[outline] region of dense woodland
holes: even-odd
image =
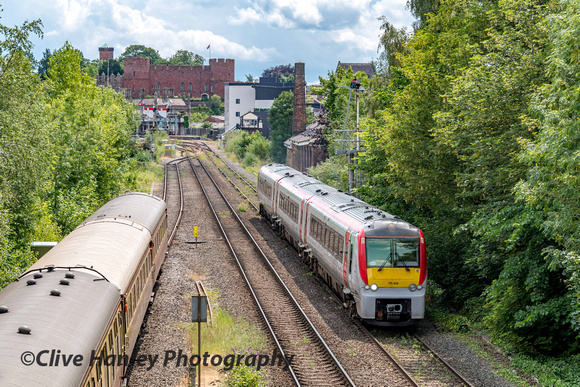
[[[329,130],[343,127],[349,91],[341,87],[357,76],[367,90],[362,102],[364,114],[361,131],[367,151],[360,156],[358,166],[367,179],[358,196],[421,227],[428,243],[429,273],[429,307],[431,313],[454,311],[458,325],[483,327],[506,349],[520,354],[560,356],[570,364],[579,364],[580,338],[580,4],[579,0],[549,1],[516,0],[494,1],[445,0],[439,2],[419,1],[408,3],[418,19],[413,32],[393,27],[384,16],[380,41],[379,75],[371,79],[339,69],[321,81],[330,123]],[[542,383],[567,385],[580,382],[577,366],[551,365],[555,378]],[[330,166],[345,165],[336,155],[324,165],[310,172],[345,188],[344,174],[330,173]]]
[[[82,54],[68,43],[51,55],[47,71],[42,78],[34,68],[30,40],[31,35],[42,36],[41,22],[37,20],[15,27],[0,26],[0,142],[0,288],[12,280],[37,258],[30,253],[30,241],[58,241],[105,202],[120,193],[137,188],[140,161],[148,160],[148,156],[135,149],[131,137],[137,125],[134,106],[110,88],[97,87],[94,79],[81,68]]]

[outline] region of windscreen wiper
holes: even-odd
[[[406,271],[410,271],[409,267],[406,264],[404,260],[401,260],[399,255],[396,251],[395,254],[395,255],[397,259],[397,262],[402,262],[404,267],[405,267]],[[396,267],[396,264],[395,265]]]
[[[381,271],[390,259],[392,257],[388,256],[387,257],[381,265],[378,270],[379,271]]]

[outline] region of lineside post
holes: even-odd
[[[198,359],[201,359],[201,322],[207,322],[207,296],[201,295],[200,294],[192,296],[192,322],[198,322]],[[201,387],[201,360],[199,365],[198,363],[198,386]]]

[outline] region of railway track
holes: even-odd
[[[168,247],[172,245],[176,232],[180,225],[183,213],[184,203],[183,189],[179,167],[180,163],[186,160],[186,158],[181,158],[173,160],[165,165],[164,172],[164,177],[163,200],[168,202],[167,198],[168,192],[168,175],[170,172],[170,170],[175,172],[178,184],[179,204],[179,208],[177,216],[168,216],[168,228],[172,230],[169,237],[168,242]],[[174,202],[172,198],[171,200],[172,204]],[[175,191],[170,194],[174,195]],[[176,219],[174,223],[173,224],[173,219]]]
[[[279,351],[289,356],[294,355],[290,371],[296,385],[354,385],[349,376],[343,377],[332,364],[334,355],[325,354],[324,350],[313,345],[318,340],[317,335],[305,329],[307,325],[297,311],[288,312],[292,307],[290,300],[276,301],[278,295],[285,292],[279,289],[272,291],[272,283],[283,282],[280,278],[264,281],[264,274],[273,271],[272,266],[263,262],[258,264],[260,254],[249,252],[247,238],[241,230],[233,231],[230,225],[237,222],[234,209],[225,202],[225,198],[211,177],[199,159],[195,164],[186,157],[170,161],[166,166],[166,175],[164,183],[164,200],[174,200],[178,198],[166,199],[168,176],[176,176],[180,180],[178,164],[188,161],[197,177],[203,180],[209,203],[219,202],[216,198],[222,197],[221,203],[214,203],[214,215],[224,223],[220,227],[225,236],[226,230],[231,237],[228,243],[249,286],[265,321],[279,347]],[[393,364],[412,386],[473,386],[431,349],[417,336],[407,331],[403,333],[391,333],[387,331],[371,332],[356,320],[358,327],[385,356],[386,361]],[[200,151],[238,192],[242,193],[240,186],[250,187],[253,193],[256,189],[235,171],[206,145],[193,143],[193,147]],[[261,268],[258,273],[244,272],[244,266]],[[179,213],[183,212],[183,198],[181,182],[179,182],[180,199],[181,203]],[[285,317],[291,313],[298,322],[292,322]],[[242,195],[249,203],[253,203],[246,195]],[[179,225],[176,221],[172,235]],[[319,361],[319,357],[323,358],[324,362]]]
[[[235,212],[199,158],[195,162],[190,159],[190,163],[225,238],[265,322],[277,346],[280,353],[284,354],[295,385],[355,385],[349,376],[283,282],[263,252]]]
[[[202,151],[215,167],[226,179],[233,186],[235,190],[239,192],[254,209],[258,211],[257,203],[258,203],[256,187],[231,167],[205,143],[197,143],[195,142],[191,145],[196,149]]]

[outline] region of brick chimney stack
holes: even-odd
[[[102,61],[104,61],[109,59],[113,59],[114,55],[114,48],[112,47],[110,47],[105,44],[105,46],[99,48],[99,59]]]
[[[306,129],[306,113],[305,90],[305,64],[301,62],[297,62],[295,65],[294,80],[295,78],[294,91],[293,123],[292,126],[292,135],[297,135]]]

